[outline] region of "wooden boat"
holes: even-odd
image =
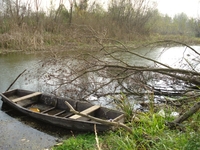
[[[15,109],[27,115],[39,120],[58,126],[73,130],[86,131],[94,131],[94,124],[96,124],[97,131],[103,131],[111,129],[113,127],[110,125],[102,124],[91,120],[87,117],[84,117],[71,113],[69,107],[65,103],[66,100],[75,110],[80,112],[86,114],[102,119],[107,120],[112,120],[118,122],[124,122],[124,116],[121,112],[103,107],[102,107],[85,102],[67,99],[37,92],[30,91],[19,89],[15,89],[1,94],[3,103],[6,103]]]

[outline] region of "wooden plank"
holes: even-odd
[[[41,112],[42,113],[47,113],[47,112],[52,110],[56,108],[57,107],[52,107],[48,109]]]
[[[36,103],[37,103],[37,101],[33,101],[33,100],[28,99],[25,101],[19,101],[17,104],[21,106],[26,108]]]
[[[70,112],[71,113],[66,114],[68,115],[63,116],[63,118],[67,118],[73,115],[74,115],[74,114]]]
[[[113,119],[112,121],[117,122],[122,122],[123,124],[124,120],[124,114],[121,115]]]
[[[25,96],[14,99],[11,101],[16,102],[21,101],[29,98],[37,96],[43,94],[40,92],[36,92]]]
[[[86,115],[100,108],[100,107],[101,106],[95,105],[91,107],[80,112],[83,114],[87,114]],[[78,115],[74,115],[68,118],[74,119],[78,119],[82,117],[83,116]]]
[[[66,112],[66,110],[63,110],[57,113],[53,115],[56,116],[57,116]]]

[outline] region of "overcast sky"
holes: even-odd
[[[167,14],[172,17],[176,14],[182,13],[182,12],[186,13],[189,17],[198,17],[198,12],[200,17],[200,0],[149,0],[152,1],[157,2],[157,7],[160,12],[164,14]],[[100,1],[104,4],[107,4],[108,1],[111,1],[109,0],[102,0]]]
[[[187,14],[190,17],[196,17],[200,16],[200,0],[149,0],[152,1],[157,2],[157,7],[160,12],[164,14],[167,14],[172,17],[176,14],[179,14],[183,12]],[[100,0],[102,4],[107,5],[109,0]]]
[[[174,14],[177,14],[182,12],[186,13],[189,17],[196,17],[200,16],[200,0],[156,0],[158,4],[158,8],[161,13],[171,15],[169,16],[174,16]]]

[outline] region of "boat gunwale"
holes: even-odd
[[[15,106],[15,110],[17,106],[20,109],[16,109],[19,111],[26,114],[27,115],[33,117],[31,114],[36,114],[41,116],[42,119],[42,116],[46,116],[50,118],[62,119],[63,120],[73,121],[74,123],[77,122],[81,123],[94,124],[94,123],[102,126],[112,126],[110,125],[104,124],[97,122],[95,122],[91,120],[90,121],[86,120],[76,120],[69,117],[63,117],[54,115],[46,114],[48,113],[35,112],[28,109],[14,102],[10,99],[3,94],[5,94],[11,92],[15,92],[16,90],[25,91],[25,92],[28,90],[16,89],[12,89],[14,90],[7,91],[3,93],[0,93],[1,96],[8,101],[14,106]],[[55,95],[45,94],[43,93],[39,96],[53,96],[57,98],[65,99],[62,97],[58,97],[54,96]],[[123,118],[124,116],[124,115],[121,111],[120,113],[122,114],[120,114],[112,120],[116,120],[114,119],[120,117],[120,119],[119,120]],[[110,111],[118,112],[118,113],[120,112],[112,109],[110,109],[106,108],[107,107],[99,107],[101,108],[105,108],[108,110],[112,110]],[[39,118],[34,117],[34,118],[40,120],[44,120]],[[35,93],[33,91],[29,91],[27,92],[31,92]],[[20,110],[21,109],[23,110]]]

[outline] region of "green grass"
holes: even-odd
[[[131,134],[123,129],[119,129],[116,131],[109,131],[102,134],[98,134],[99,144],[102,150],[200,150],[200,111],[196,112],[193,116],[188,119],[181,124],[181,128],[170,129],[165,125],[167,121],[171,121],[175,118],[170,117],[171,112],[175,109],[167,107],[167,109],[164,109],[165,113],[166,113],[164,118],[158,114],[159,110],[156,111],[158,112],[150,111],[146,113],[142,113],[138,114],[139,121],[134,121],[127,123],[127,127],[128,126],[132,128],[133,134]],[[55,150],[97,150],[95,136],[94,132],[89,134],[81,134],[75,137],[72,137],[64,141],[62,145],[52,148]]]
[[[81,134],[75,137],[72,137],[64,141],[62,145],[55,147],[52,149],[59,150],[94,150],[96,146],[95,136],[92,134]]]
[[[156,150],[181,150],[179,149],[188,150],[200,150],[200,129],[196,127],[200,127],[199,116],[200,116],[197,112],[189,121],[184,122],[185,131],[167,129],[169,128],[165,126],[166,119],[156,114],[151,115],[149,114],[142,115],[140,122],[136,123],[129,124],[129,126],[132,126],[133,131],[132,135],[121,129],[114,132],[112,131],[99,135],[98,138],[100,142],[100,146],[102,150],[145,150],[149,149]],[[88,134],[81,134],[75,137],[72,137],[64,141],[62,145],[52,148],[55,150],[94,150],[98,148],[96,146],[95,135],[92,133]]]

